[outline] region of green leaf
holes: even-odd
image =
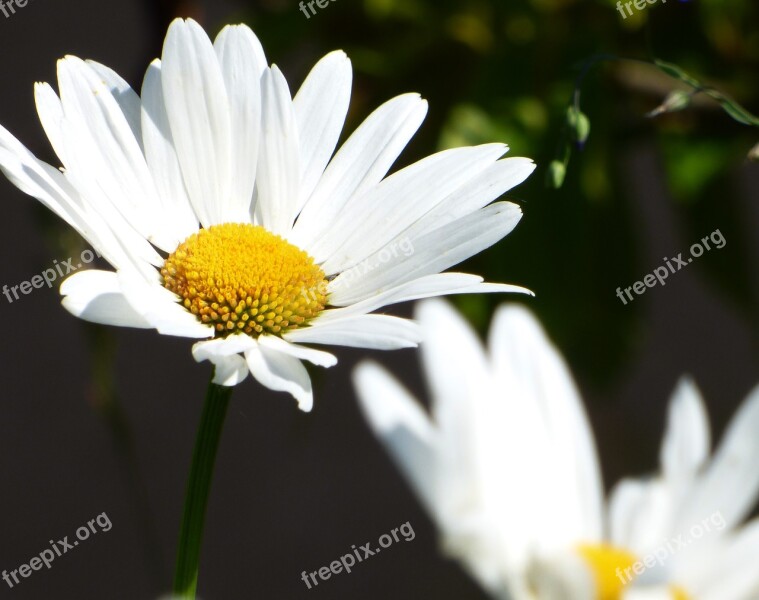
[[[672,77],[684,82],[692,87],[705,93],[710,97],[719,102],[725,112],[732,118],[738,122],[746,125],[759,127],[759,119],[732,99],[717,90],[706,87],[700,82],[688,74],[676,65],[655,58],[654,62],[659,69]]]
[[[677,79],[682,81],[695,88],[699,88],[703,87],[700,82],[688,74],[676,65],[655,58],[654,62],[657,67],[665,73]]]
[[[759,127],[759,119],[746,110],[738,104],[726,98],[721,102],[720,102],[725,112],[735,120],[746,125],[751,125]]]

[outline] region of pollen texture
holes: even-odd
[[[202,229],[185,240],[166,260],[161,270],[163,285],[179,296],[184,307],[195,315],[201,322],[215,326],[218,337],[241,332],[256,337],[262,333],[279,334],[299,327],[320,313],[327,303],[326,292],[327,283],[324,273],[307,253],[260,226],[236,223],[229,223]]]

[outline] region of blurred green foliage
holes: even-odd
[[[646,115],[674,90],[687,88],[652,65],[603,63],[590,70],[582,85],[582,111],[592,123],[592,133],[581,153],[575,147],[562,190],[545,188],[546,169],[557,155],[580,68],[589,57],[602,54],[672,63],[756,112],[759,96],[756,74],[759,63],[759,5],[753,0],[706,0],[657,4],[622,20],[612,0],[336,0],[307,20],[294,1],[270,0],[252,3],[241,18],[253,26],[271,59],[283,67],[294,90],[313,62],[330,49],[343,48],[354,63],[354,95],[345,133],[352,131],[376,106],[400,92],[417,91],[430,101],[430,115],[396,167],[442,148],[495,141],[508,142],[512,154],[532,157],[539,166],[534,176],[507,196],[522,206],[526,217],[506,240],[461,267],[490,279],[526,285],[538,295],[529,301],[582,376],[600,383],[610,381],[636,347],[636,328],[647,299],[624,306],[613,296],[617,287],[633,283],[652,268],[641,258],[642,231],[625,180],[629,178],[629,147],[638,142],[656,145],[676,212],[681,218],[685,245],[720,226],[728,237],[732,254],[748,247],[730,191],[731,178],[757,140],[756,130],[734,122],[713,102],[694,102],[684,110],[647,120]],[[712,253],[698,262],[729,302],[747,314],[759,303],[747,284],[741,255]],[[472,296],[455,300],[482,329],[500,297]]]

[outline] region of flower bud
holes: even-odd
[[[692,94],[684,91],[673,91],[667,95],[662,104],[647,114],[648,117],[654,117],[667,112],[674,112],[682,110],[688,107],[691,102]]]
[[[590,122],[586,115],[571,105],[567,110],[567,124],[569,127],[575,142],[580,146],[584,145],[589,136],[590,128]]]
[[[558,189],[562,187],[566,173],[566,167],[560,160],[554,160],[549,164],[547,174],[547,184],[554,189]]]

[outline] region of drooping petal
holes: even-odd
[[[63,306],[73,315],[87,321],[99,324],[139,328],[152,328],[151,324],[131,306],[122,292],[120,283],[115,272],[95,270],[87,270],[76,273],[64,281],[60,288]]]
[[[310,378],[305,368],[299,359],[264,346],[259,345],[245,352],[245,357],[251,373],[262,385],[275,391],[284,391],[290,393],[296,400],[300,409],[305,412],[310,412],[313,406],[313,392]]]
[[[224,386],[229,387],[235,386],[242,382],[247,376],[249,371],[248,364],[242,356],[238,355],[232,355],[224,357],[217,357],[214,362],[215,368],[213,383]]]
[[[135,272],[127,269],[122,269],[118,273],[122,291],[129,302],[146,320],[162,334],[193,338],[203,338],[212,337],[214,333],[213,327],[202,323],[189,311],[179,303],[176,295],[160,285],[157,278],[153,281],[149,281]]]
[[[301,360],[306,360],[318,366],[328,368],[337,364],[337,358],[330,353],[294,344],[272,335],[263,335],[257,339],[259,344],[272,350],[280,352]]]
[[[225,338],[217,338],[207,341],[197,342],[192,349],[193,356],[198,363],[207,360],[215,364],[215,370],[213,382],[219,385],[231,387],[243,381],[249,372],[248,364],[240,354],[256,346],[256,341],[251,337],[244,335],[232,335]]]

